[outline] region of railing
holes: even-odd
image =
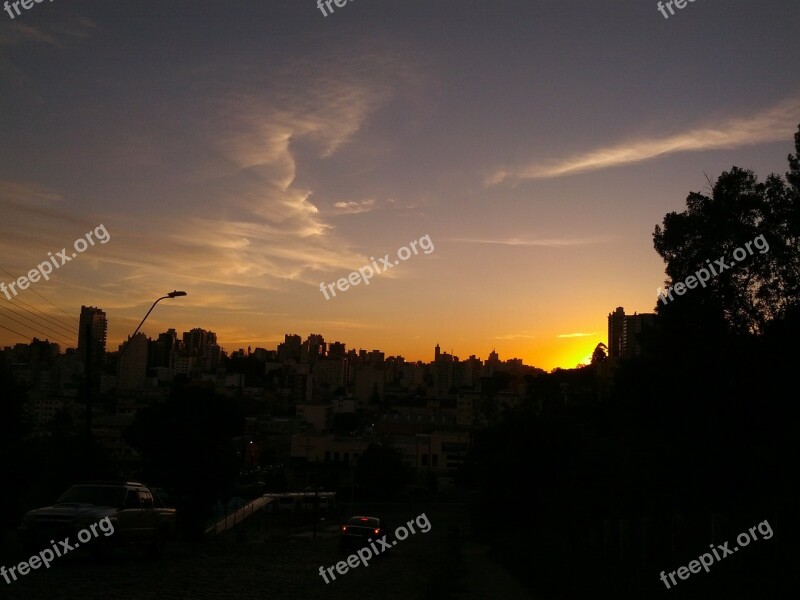
[[[255,512],[263,508],[274,501],[268,497],[260,497],[250,502],[228,514],[223,518],[213,523],[205,531],[206,535],[218,535],[235,527]]]

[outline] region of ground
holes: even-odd
[[[398,543],[384,556],[349,571],[326,584],[319,574],[319,566],[330,567],[347,556],[339,550],[337,526],[333,524],[322,527],[314,541],[310,531],[275,532],[264,542],[264,536],[250,536],[247,541],[230,540],[196,545],[172,542],[161,560],[148,559],[142,552],[128,549],[100,559],[80,555],[66,556],[55,561],[49,570],[36,570],[8,585],[0,578],[3,596],[11,600],[89,600],[93,599],[142,600],[184,600],[312,599],[341,600],[355,598],[366,600],[487,600],[499,597],[509,600],[532,599],[505,571],[490,560],[481,546],[471,540],[464,512],[457,508],[438,507],[424,511],[432,526],[427,534],[419,532]],[[421,513],[394,508],[382,512],[396,527]],[[454,535],[455,527],[461,532],[460,540]]]

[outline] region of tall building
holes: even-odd
[[[280,361],[284,362],[289,360],[300,361],[300,356],[302,343],[299,335],[285,334],[285,339],[284,343],[278,345],[278,356]]]
[[[309,347],[309,352],[314,355],[318,357],[327,355],[327,345],[324,340],[323,336],[319,334],[310,334],[307,340]]]
[[[328,353],[328,356],[332,358],[335,357],[343,358],[346,354],[346,344],[339,342],[333,342],[330,346]]]
[[[608,318],[608,341],[607,343],[609,358],[618,358],[623,356],[623,348],[625,315],[623,307],[617,307],[613,313],[609,313]]]
[[[312,364],[316,363],[318,359],[326,355],[326,344],[322,335],[316,334],[310,334],[307,340],[301,344],[300,353],[300,362]]]
[[[623,307],[617,307],[614,313],[608,313],[608,344],[609,358],[628,358],[637,357],[643,355],[642,344],[642,335],[655,328],[657,315],[649,313],[625,315]]]
[[[217,342],[216,333],[199,328],[195,328],[187,332],[183,332],[183,342],[185,352],[192,356],[202,356],[206,347],[216,345]]]
[[[378,350],[373,350],[367,354],[367,360],[368,364],[378,367],[384,365],[385,359],[385,353]]]
[[[169,368],[171,361],[172,353],[178,350],[178,341],[176,329],[170,329],[166,332],[159,334],[157,340],[154,344],[152,359],[152,367]]]
[[[82,306],[79,321],[78,350],[81,362],[85,367],[87,352],[91,355],[91,367],[98,375],[98,382],[100,370],[105,361],[107,329],[107,322],[106,313],[99,308]]]
[[[131,390],[145,388],[147,371],[149,340],[143,333],[139,332],[127,341],[127,347],[121,355],[119,360],[118,383],[118,388],[122,390]],[[122,353],[125,343],[119,346]]]

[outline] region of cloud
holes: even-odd
[[[342,214],[356,214],[365,212],[369,212],[374,209],[375,203],[375,199],[369,199],[358,202],[356,201],[342,202],[335,202],[334,207]]]
[[[36,91],[38,86],[34,85],[35,73],[29,74],[17,63],[21,62],[17,58],[18,52],[9,50],[18,46],[29,45],[45,45],[55,49],[62,48],[70,41],[68,38],[86,38],[96,26],[90,19],[82,18],[66,18],[53,23],[42,21],[39,27],[19,22],[4,24],[0,29],[0,95],[4,96],[12,91],[21,94],[24,103],[42,107],[46,102]]]
[[[38,44],[45,44],[61,48],[63,45],[59,38],[66,36],[78,38],[86,38],[92,29],[98,27],[90,20],[81,16],[81,18],[71,18],[52,24],[45,24],[41,27],[37,27],[23,23],[12,23],[0,30],[0,46],[16,46],[29,43]]]
[[[597,334],[599,332],[592,332],[590,333],[579,333],[561,334],[556,337],[558,338],[572,338],[589,337]]]
[[[76,197],[68,186],[61,189],[26,181],[0,181],[0,266],[20,275],[102,222],[111,236],[110,243],[94,247],[37,286],[37,291],[57,300],[69,314],[76,314],[82,304],[94,304],[114,313],[110,341],[130,332],[141,317],[141,308],[171,289],[185,289],[190,296],[160,309],[148,322],[150,330],[161,326],[159,314],[169,315],[168,306],[180,307],[173,318],[200,325],[212,313],[221,331],[234,326],[235,312],[258,324],[265,310],[284,315],[280,320],[302,322],[309,308],[324,300],[317,287],[333,273],[346,273],[366,263],[366,257],[330,223],[338,211],[367,210],[380,202],[363,199],[338,210],[327,204],[324,214],[315,203],[313,177],[297,178],[309,164],[323,162],[355,139],[367,121],[406,85],[410,72],[401,62],[372,54],[358,54],[333,63],[291,60],[266,66],[257,59],[206,64],[191,71],[191,80],[202,79],[207,93],[189,106],[180,106],[180,119],[160,107],[133,120],[133,127],[123,120],[104,137],[104,147],[124,149],[132,135],[138,148],[152,152],[149,160],[136,163],[142,177],[160,181],[160,165],[171,164],[169,181],[148,191],[146,209],[136,204],[136,191],[115,202],[103,202],[104,188],[99,183],[93,198]],[[175,139],[188,139],[186,154],[176,157],[162,123],[173,123]],[[113,174],[125,160],[107,153],[98,170],[104,175]],[[373,330],[377,326],[356,321],[338,323],[342,328]],[[163,84],[160,78],[139,82],[145,95]],[[407,271],[384,277],[407,277]]]
[[[673,153],[735,148],[787,139],[796,126],[800,109],[800,99],[790,99],[753,116],[741,118],[733,118],[714,126],[696,128],[664,137],[644,139],[630,139],[620,143],[579,154],[552,163],[536,163],[520,168],[501,168],[487,178],[485,182],[488,187],[509,180],[529,180],[555,178],[642,162]]]
[[[311,152],[324,159],[352,140],[367,120],[402,83],[382,60],[367,56],[353,73],[333,73],[334,67],[311,64],[277,65],[253,79],[251,69],[240,79],[226,80],[227,63],[206,69],[209,75],[217,74],[221,83],[212,99],[183,116],[199,148],[211,149],[195,162],[188,161],[176,177],[198,187],[190,211],[162,215],[157,219],[127,211],[107,213],[100,217],[84,214],[69,216],[70,196],[34,183],[0,180],[0,209],[8,205],[10,217],[0,222],[0,245],[7,268],[24,273],[50,251],[59,249],[103,221],[111,236],[111,242],[83,255],[48,286],[75,299],[90,292],[107,307],[130,306],[165,289],[192,289],[191,303],[198,307],[235,306],[244,311],[262,309],[265,293],[293,294],[309,285],[315,287],[331,273],[350,271],[366,263],[365,257],[335,231],[321,211],[312,200],[313,190],[295,180],[303,159]],[[178,205],[184,190],[178,185],[162,187],[151,202],[166,208]],[[163,133],[155,127],[136,130],[142,146],[155,148],[156,156],[169,150],[156,142]],[[336,207],[340,214],[369,211],[377,204],[373,199],[341,203]]]
[[[42,185],[32,182],[22,182],[0,179],[0,202],[5,202],[18,205],[18,209],[23,209],[32,204],[39,206],[45,206],[64,199],[61,194]]]
[[[503,340],[529,339],[533,339],[537,337],[536,335],[525,333],[527,332],[521,332],[523,333],[507,334],[499,336],[494,336],[490,339]]]
[[[450,241],[462,243],[487,244],[514,246],[558,247],[580,246],[604,243],[604,240],[599,238],[569,239],[547,239],[527,240],[515,238],[492,240],[494,239],[452,238],[445,238],[446,241]]]
[[[13,24],[12,26],[4,30],[0,34],[0,46],[12,46],[21,45],[25,43],[31,43],[48,44],[54,46],[61,46],[61,43],[53,36],[33,26],[21,24]]]

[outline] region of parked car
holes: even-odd
[[[146,544],[153,555],[159,555],[174,529],[175,519],[175,509],[166,507],[157,493],[145,485],[137,482],[93,482],[71,486],[52,506],[31,510],[25,514],[20,528],[21,540],[26,548],[35,551],[51,546],[50,540],[76,539],[79,531],[107,518],[113,526],[113,535],[97,535],[88,545],[96,552],[125,544]]]
[[[387,541],[391,543],[393,537],[392,532],[385,520],[379,517],[371,516],[353,516],[340,526],[340,547],[347,550],[368,546],[370,539],[374,542],[386,535]]]

